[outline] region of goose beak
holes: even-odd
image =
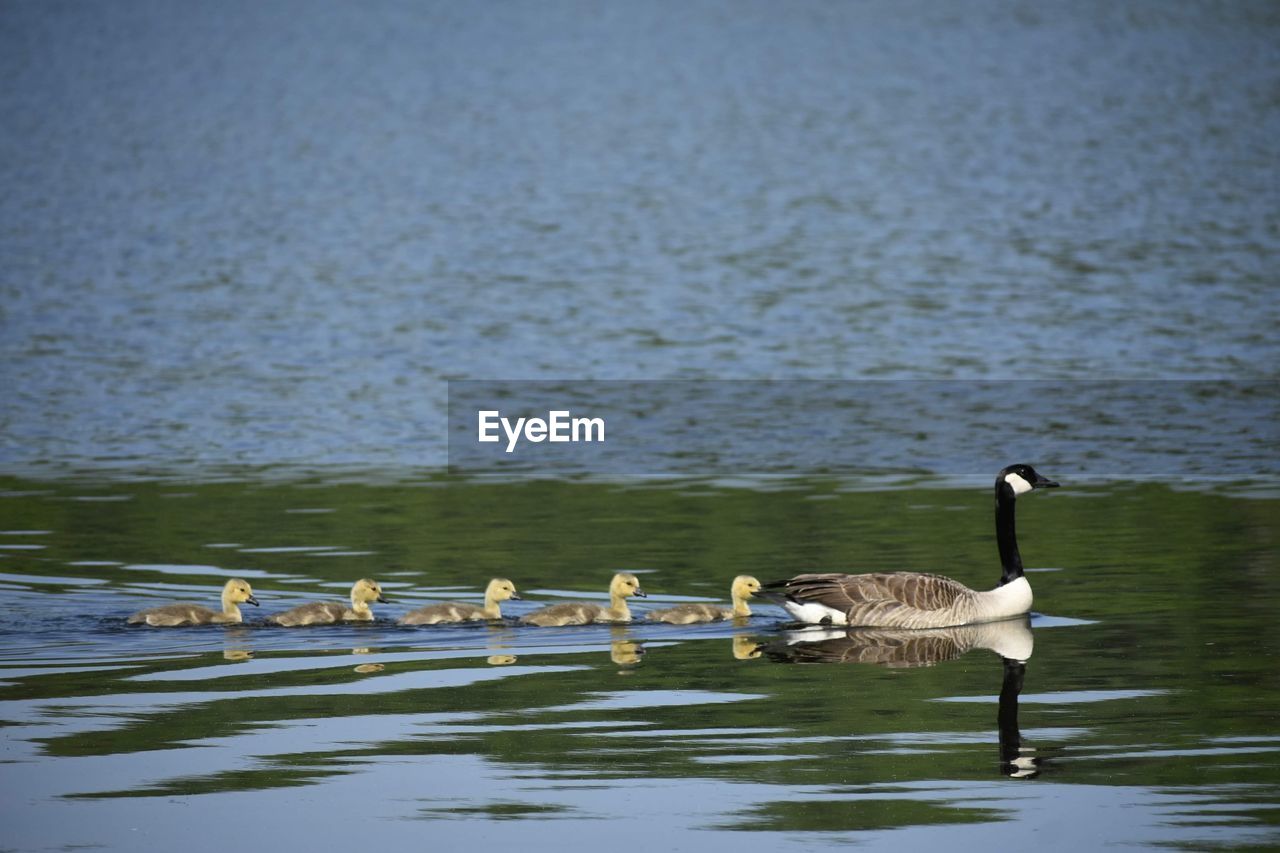
[[[1032,485],[1033,488],[1055,488],[1059,487],[1059,483],[1048,479],[1037,474],[1037,480]]]
[[[251,604],[254,606],[259,606],[258,600],[252,594],[246,599],[246,603]]]

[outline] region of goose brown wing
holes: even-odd
[[[892,612],[904,608],[925,611],[943,610],[954,606],[957,601],[972,593],[962,584],[944,576],[924,573],[894,572],[861,574],[824,573],[799,575],[788,580],[766,584],[765,589],[800,603],[817,603],[850,614],[850,624],[866,623],[863,619],[853,617]]]

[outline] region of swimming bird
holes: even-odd
[[[1026,579],[1016,540],[1014,507],[1017,497],[1035,489],[1058,486],[1025,464],[1013,464],[1000,471],[995,482],[995,523],[997,544],[1003,570],[999,584],[990,591],[975,591],[952,579],[934,574],[903,572],[860,574],[821,573],[801,575],[765,584],[763,590],[780,598],[780,603],[799,622],[860,627],[937,628],[993,621],[1029,613],[1033,600],[1031,586]]]
[[[235,623],[243,622],[238,604],[245,603],[259,605],[248,582],[234,577],[225,583],[221,595],[222,612],[217,612],[197,604],[179,603],[146,609],[130,616],[126,621],[130,624],[146,624],[158,627]]]
[[[550,605],[525,615],[519,623],[544,627],[588,624],[602,622],[629,622],[632,616],[625,600],[632,596],[647,597],[634,574],[623,572],[614,575],[609,586],[610,602],[608,607],[593,603],[566,603]]]
[[[398,622],[403,625],[416,625],[485,620],[497,620],[502,618],[499,602],[509,600],[521,600],[512,581],[502,578],[493,578],[486,588],[484,606],[467,603],[451,602],[432,605],[414,610],[404,615]]]
[[[345,621],[372,621],[374,617],[369,606],[371,602],[388,603],[382,592],[380,585],[374,580],[366,578],[358,581],[353,585],[350,595],[350,606],[343,602],[317,602],[301,605],[284,612],[268,617],[267,622],[287,627],[292,627],[319,624],[330,624]]]
[[[760,582],[754,577],[747,575],[736,576],[731,585],[731,593],[732,607],[703,603],[688,603],[650,612],[646,617],[651,621],[658,621],[674,624],[688,624],[750,617],[751,611],[745,600],[752,598],[761,588]]]

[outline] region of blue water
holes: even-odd
[[[1027,2],[1020,0],[581,2],[6,0],[0,20],[0,849],[157,851],[336,846],[559,850],[585,837],[611,849],[1038,849],[1263,848],[1278,843],[1277,537],[1280,285],[1280,11],[1273,2]],[[402,629],[390,621],[413,605],[477,597],[489,576],[511,576],[525,595],[512,614],[570,596],[598,600],[612,570],[636,570],[653,596],[640,607],[722,599],[734,574],[898,568],[942,572],[979,587],[999,576],[990,529],[991,475],[1026,460],[1064,485],[1018,510],[1036,613],[1011,629],[1030,655],[1022,666],[946,637],[857,636],[810,648],[786,634],[781,610],[763,603],[747,626],[614,626],[541,633],[512,625]],[[260,625],[171,631],[125,628],[134,609],[180,598],[212,603],[227,576],[251,579],[267,614],[344,592],[356,577],[375,576],[393,596],[376,625],[295,632]],[[463,446],[479,405],[546,410],[561,400],[610,420],[608,444],[506,463]]]
[[[1280,238],[1274,139],[1280,138],[1280,18],[1269,3],[874,3],[764,3],[322,4],[276,3],[7,3],[0,15],[0,280],[0,464],[11,470],[165,471],[198,476],[229,467],[397,469],[443,465],[446,379],[879,378],[1276,378],[1275,258]]]

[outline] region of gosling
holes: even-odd
[[[411,611],[397,621],[402,625],[417,625],[502,619],[499,602],[510,600],[521,600],[514,585],[509,579],[495,578],[488,583],[483,606],[467,603],[451,602],[432,605]]]
[[[197,604],[179,603],[141,610],[127,618],[129,624],[145,624],[158,627],[168,627],[190,625],[241,623],[243,617],[237,604],[246,603],[259,606],[248,582],[234,577],[224,585],[221,596],[222,612],[217,612]]]
[[[747,602],[761,587],[761,583],[754,577],[747,575],[738,575],[731,584],[732,608],[703,603],[689,603],[650,612],[647,617],[651,621],[658,621],[673,624],[687,624],[735,619],[744,619],[752,614]]]
[[[292,627],[319,624],[330,624],[346,621],[372,621],[374,617],[370,606],[371,602],[388,603],[382,592],[380,585],[374,580],[366,578],[358,581],[353,585],[350,595],[350,608],[344,602],[317,602],[301,605],[284,612],[268,617],[267,622],[286,627]]]
[[[600,604],[582,602],[549,605],[525,615],[520,620],[521,624],[545,627],[631,621],[631,613],[625,600],[632,596],[646,597],[636,576],[630,573],[617,573],[612,578],[609,589],[610,603],[608,607]]]

